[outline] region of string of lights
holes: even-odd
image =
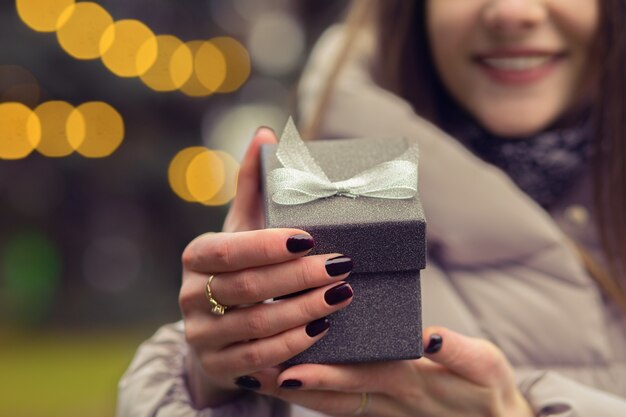
[[[54,32],[61,48],[69,55],[79,60],[100,59],[106,68],[117,76],[127,78],[137,77],[148,87],[157,92],[179,91],[190,97],[205,97],[215,93],[230,93],[239,89],[250,76],[250,60],[247,50],[236,40],[227,36],[185,42],[172,35],[155,35],[149,27],[135,19],[116,20],[98,3],[69,0],[15,0],[19,18],[33,30],[40,32]],[[86,103],[75,109],[64,101],[54,101],[40,104],[34,111],[19,103],[5,103],[0,106],[0,120],[9,121],[0,131],[0,137],[12,137],[14,140],[0,140],[0,158],[15,159],[26,157],[35,149],[44,155],[52,157],[66,156],[75,151],[86,157],[96,158],[108,156],[118,148],[122,141],[124,129],[122,117],[115,110],[103,103]],[[238,164],[228,153],[204,148],[193,147],[180,151],[171,161],[168,176],[170,186],[176,195],[186,201],[210,205],[225,205],[234,197]]]
[[[76,3],[72,0],[16,0],[17,12],[24,23],[37,32],[55,32],[60,47],[71,56],[80,60],[100,59],[107,69],[119,77],[138,77],[151,89],[161,92],[179,90],[190,97],[204,97],[216,93],[228,93],[237,91],[250,75],[250,59],[247,51],[243,45],[231,37],[218,37],[208,40],[193,40],[186,43],[172,35],[155,35],[151,29],[139,20],[127,19],[115,21],[103,7],[93,2],[82,2]]]
[[[0,103],[0,159],[14,160],[24,158],[35,150],[47,157],[64,157],[76,152],[87,158],[99,158],[108,156],[121,145],[124,135],[124,123],[120,114],[108,104],[103,102],[88,102],[75,107],[65,101],[47,101],[39,105],[33,110],[18,102]]]

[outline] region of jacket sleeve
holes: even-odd
[[[626,399],[595,388],[584,385],[553,371],[531,371],[518,373],[518,384],[522,393],[529,402],[536,416],[542,417],[547,416],[570,417],[621,417],[626,416]]]
[[[117,409],[117,417],[255,417],[289,417],[289,405],[281,401],[250,392],[246,392],[235,401],[217,408],[197,410],[192,406],[183,375],[183,357],[186,350],[181,322],[164,326],[153,336],[141,345],[129,368],[120,381]],[[552,371],[518,371],[518,385],[537,416],[580,417],[626,417],[626,399],[586,386]]]
[[[186,350],[182,321],[174,324],[165,325],[139,347],[133,360],[119,383],[118,392],[117,417],[267,417],[285,417],[289,415],[289,406],[280,400],[246,391],[234,401],[216,408],[198,410],[193,407],[187,388],[183,371],[183,360]]]
[[[529,403],[536,416],[581,417],[626,417],[626,399],[579,382],[550,367],[546,363],[545,368],[538,368],[542,365],[514,365],[518,387]],[[426,269],[422,271],[422,292],[429,295],[421,299],[425,326],[437,324],[473,337],[488,338],[475,321],[473,314],[447,274],[439,266],[435,260],[429,259]],[[503,276],[502,272],[496,270],[493,281],[484,285],[494,285],[496,278]],[[472,291],[482,291],[477,282],[472,281]],[[539,317],[529,321],[537,329]],[[484,270],[479,279],[484,280],[490,278]],[[537,280],[543,282],[549,281],[543,275],[538,275]],[[525,276],[527,283],[532,277],[528,272]],[[526,303],[532,306],[532,297]],[[500,305],[499,310],[504,311],[505,307]],[[574,303],[579,309],[581,304]],[[528,320],[528,311],[524,320]],[[545,348],[538,352],[546,352]],[[500,291],[495,295],[502,295]],[[518,291],[517,298],[521,297]],[[510,304],[511,299],[506,299]]]

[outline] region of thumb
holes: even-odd
[[[237,191],[232,203],[230,210],[229,215],[244,218],[251,218],[257,216],[260,188],[260,148],[262,144],[273,144],[277,143],[276,135],[272,129],[267,127],[261,127],[257,129],[240,166],[237,182]]]
[[[429,327],[424,330],[424,340],[429,341],[425,351],[425,356],[432,361],[442,365],[450,371],[476,384],[483,386],[495,386],[510,383],[514,383],[513,372],[507,360],[501,350],[492,343],[484,339],[471,338],[442,327]]]

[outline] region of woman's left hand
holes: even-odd
[[[432,327],[424,330],[424,341],[430,341],[425,357],[418,360],[412,360],[350,365],[327,365],[305,364],[292,367],[282,372],[277,379],[277,388],[271,392],[265,392],[290,402],[334,416],[346,416],[351,415],[409,417],[424,416],[490,416],[529,417],[533,416],[532,410],[516,386],[512,368],[503,354],[496,346],[486,340],[470,338],[444,328]]]

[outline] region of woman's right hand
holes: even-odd
[[[274,133],[267,129],[259,129],[241,165],[238,183],[238,192],[225,223],[226,232],[201,235],[188,245],[182,256],[183,278],[179,301],[185,324],[185,334],[190,350],[186,357],[187,380],[192,400],[197,408],[221,405],[236,396],[239,387],[253,388],[274,386],[279,371],[276,366],[306,349],[322,337],[328,329],[327,315],[349,305],[353,292],[344,280],[352,268],[352,260],[339,254],[305,256],[315,242],[306,232],[296,229],[241,230],[255,228],[262,212],[260,204],[258,153],[260,144],[275,141]],[[214,315],[204,292],[210,275],[214,276],[210,286],[213,297],[223,305],[232,306],[223,316]],[[265,300],[310,289],[305,294],[265,304]]]

